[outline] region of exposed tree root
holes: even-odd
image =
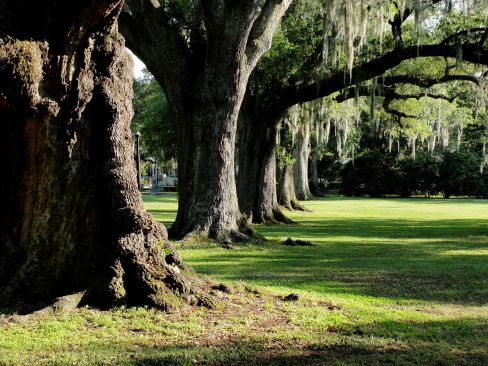
[[[183,263],[179,255],[171,244],[165,239],[167,236],[165,227],[153,221],[149,214],[144,212],[136,216],[134,221],[121,223],[128,232],[117,241],[117,254],[111,262],[110,269],[104,277],[107,281],[99,281],[97,285],[88,290],[82,302],[102,306],[110,306],[114,304],[141,305],[147,305],[170,311],[187,304],[210,307],[214,307],[217,300],[208,295],[211,283],[197,276],[192,269]]]
[[[287,217],[277,205],[271,209],[265,212],[259,212],[253,219],[253,223],[260,224],[274,224],[279,223],[290,224],[294,224],[295,222]]]

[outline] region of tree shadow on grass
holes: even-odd
[[[366,324],[362,328],[350,329],[335,329],[333,334],[328,331],[316,335],[316,340],[305,343],[299,342],[268,340],[251,340],[239,338],[211,346],[183,345],[176,344],[170,347],[141,347],[125,350],[124,354],[132,353],[129,358],[116,360],[121,364],[135,366],[186,365],[194,364],[203,365],[484,365],[488,364],[488,322],[476,319],[460,319],[440,322],[431,321],[414,323],[392,321]]]
[[[348,236],[356,238],[371,238],[390,239],[394,240],[403,238],[436,239],[444,240],[447,239],[455,239],[463,241],[468,237],[479,235],[488,235],[488,223],[483,223],[479,220],[473,219],[441,220],[420,220],[378,219],[365,218],[357,219],[325,219],[309,220],[301,218],[298,225],[282,226],[276,225],[265,227],[260,227],[258,231],[267,236],[285,236],[291,234],[296,237],[305,236],[313,238],[319,241],[332,237],[343,236]]]
[[[309,290],[324,294],[328,293],[362,295],[405,300],[424,300],[447,303],[482,305],[488,303],[488,262],[485,255],[473,256],[442,256],[406,249],[396,257],[384,247],[380,253],[376,247],[365,248],[360,246],[349,245],[350,252],[357,252],[348,258],[342,245],[329,245],[322,250],[314,248],[309,250],[306,257],[297,251],[292,252],[278,249],[272,254],[272,259],[253,255],[247,258],[245,253],[210,254],[206,258],[192,261],[192,265],[198,272],[217,277],[221,280],[250,282],[263,286],[282,286],[299,290]]]
[[[197,271],[221,280],[246,281],[265,286],[285,286],[292,289],[316,291],[322,293],[344,293],[407,300],[427,300],[437,302],[479,305],[488,304],[488,224],[476,219],[445,219],[433,220],[388,218],[389,210],[383,218],[314,218],[303,216],[297,225],[275,225],[257,226],[256,230],[268,238],[287,238],[311,240],[316,245],[312,247],[285,247],[276,242],[264,245],[264,251],[243,248],[233,251],[208,250],[208,255],[189,261]],[[422,199],[421,204],[441,205],[462,203],[474,203],[486,205],[486,200],[464,199]],[[359,199],[334,197],[322,199],[354,203]],[[394,199],[396,203],[411,203],[420,199]],[[150,210],[157,214],[167,215],[170,210]]]
[[[412,224],[407,220],[368,220],[324,220],[302,229],[298,226],[286,229],[278,226],[267,229],[268,235],[278,236],[293,233],[294,237],[310,240],[317,245],[310,247],[286,247],[277,243],[268,245],[266,254],[247,250],[222,252],[209,252],[205,258],[195,259],[191,263],[197,271],[226,280],[253,282],[265,286],[283,286],[303,290],[311,290],[324,293],[345,293],[410,300],[426,300],[438,302],[480,305],[488,303],[488,245],[483,234],[484,230],[477,220],[459,220],[422,222],[413,229],[409,235],[404,226]]]

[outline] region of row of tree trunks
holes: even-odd
[[[82,303],[104,306],[117,304],[146,305],[169,309],[186,302],[212,305],[212,299],[204,292],[207,284],[196,278],[181,261],[177,253],[167,240],[166,229],[145,212],[136,182],[130,129],[132,88],[132,67],[122,37],[118,34],[116,20],[122,5],[121,0],[56,2],[38,0],[20,2],[0,1],[3,16],[0,26],[0,118],[3,122],[4,140],[0,147],[0,166],[5,175],[0,184],[0,299],[1,305],[28,304],[45,304],[57,297],[76,292],[84,292]]]
[[[178,239],[190,234],[204,234],[221,241],[243,238],[248,231],[239,213],[237,193],[233,183],[233,152],[237,114],[248,78],[260,57],[269,46],[270,35],[292,0],[252,2],[240,0],[230,1],[194,1],[186,3],[184,18],[172,1],[162,6],[159,1],[145,0],[126,0],[127,8],[121,21],[121,27],[131,49],[142,59],[164,89],[173,108],[178,132],[178,145],[185,145],[178,154],[180,170],[180,203],[177,219],[170,231]],[[261,98],[261,110],[273,110],[274,115],[281,115],[291,106],[326,96],[345,88],[347,83],[341,70],[321,80],[311,83],[307,80],[269,88],[264,85],[264,93],[272,90],[272,95]],[[351,74],[353,85],[382,73],[406,59],[418,56],[420,52],[427,56],[446,56],[453,51],[454,47],[442,45],[403,48],[399,43],[398,48],[378,58],[355,67]],[[252,197],[248,203],[254,208],[244,207],[245,215],[258,222],[271,215],[274,198],[271,190],[262,210],[256,208],[259,195],[253,186],[248,185],[249,192],[238,193],[244,197]],[[297,168],[297,194],[303,199],[311,196],[304,173],[302,157]],[[486,58],[476,46],[467,48],[463,46],[463,53],[467,51],[470,57]],[[255,182],[260,175],[268,176],[270,171],[265,169],[264,173],[251,172],[249,180]],[[404,19],[394,25],[398,28]],[[223,96],[221,90],[228,94]]]
[[[294,160],[292,164],[284,157],[280,162],[277,170],[278,192],[278,201],[280,205],[290,210],[306,210],[299,202],[296,188],[308,187],[308,176],[298,183],[297,175],[302,178],[304,174],[308,175],[308,149],[309,134],[306,127],[300,134],[300,129],[302,129],[304,124],[300,119],[297,108],[290,111],[288,116],[281,120],[280,124],[280,148]],[[307,164],[307,167],[302,166]]]
[[[263,121],[258,116],[251,96],[247,94],[239,115],[238,164],[237,190],[240,209],[246,219],[255,223],[264,223],[281,222],[292,223],[282,212],[278,203],[276,174],[276,129],[274,124]]]

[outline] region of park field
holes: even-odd
[[[0,316],[0,365],[270,365],[488,365],[488,201],[465,199],[379,199],[327,197],[304,203],[309,212],[286,212],[295,225],[261,225],[253,228],[268,239],[264,242],[236,244],[233,249],[225,249],[213,242],[195,240],[175,244],[185,262],[216,283],[224,283],[232,290],[222,295],[222,305],[215,309],[187,308],[168,314],[145,308],[116,308],[110,311],[83,308],[73,311],[25,318],[6,313]],[[144,197],[147,209],[161,222],[170,225],[176,214],[176,197],[173,193]],[[286,246],[281,243],[289,237],[310,241],[313,246]],[[284,301],[283,297],[292,293],[300,295],[297,301]]]

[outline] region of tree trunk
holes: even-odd
[[[299,203],[295,193],[294,174],[294,170],[292,165],[285,165],[287,166],[281,167],[277,170],[278,184],[278,201],[280,205],[288,209],[292,210],[296,210],[305,211],[305,208]]]
[[[295,136],[295,142],[293,151],[293,155],[295,159],[294,170],[294,180],[296,196],[299,200],[309,200],[313,198],[310,190],[308,176],[308,162],[310,154],[310,149],[309,145],[310,141],[310,125],[309,120],[301,121],[297,133]]]
[[[263,139],[263,132],[254,110],[255,106],[251,99],[254,97],[246,97],[239,113],[238,128],[238,160],[237,183],[237,188],[239,207],[241,212],[247,220],[252,221],[256,213],[255,211],[260,177],[260,163],[257,154]]]
[[[132,72],[130,60],[115,22],[122,4],[117,0],[63,3],[40,1],[31,4],[0,1],[0,9],[7,20],[0,25],[0,118],[3,122],[4,141],[0,146],[0,165],[6,177],[0,181],[0,250],[3,254],[0,260],[0,301],[9,304],[22,302],[41,304],[63,295],[80,291],[86,292],[81,302],[102,306],[111,306],[115,304],[146,305],[169,309],[187,302],[210,305],[213,301],[205,293],[204,286],[181,261],[177,253],[167,240],[166,229],[145,212],[137,186],[129,124],[132,116]]]
[[[321,193],[322,195],[321,190],[319,186],[318,165],[318,158],[316,154],[313,154],[310,165],[311,173],[311,180],[310,189],[311,191],[313,196],[319,196]]]
[[[267,123],[259,120],[252,98],[248,93],[240,111],[238,129],[239,127],[239,160],[237,184],[237,188],[240,210],[247,219],[255,223],[269,223],[276,222],[293,223],[282,212],[279,206],[277,198],[276,165],[276,128],[274,122]]]
[[[180,127],[177,132],[178,140],[178,168],[179,202],[176,220],[171,228],[171,232],[174,237],[180,239],[188,235],[204,235],[222,242],[246,239],[248,235],[252,235],[251,230],[246,228],[245,220],[241,220],[238,204],[235,178],[234,157],[235,139],[238,109],[241,102],[234,101],[242,93],[235,90],[229,90],[228,85],[215,82],[213,86],[209,85],[205,88],[216,88],[210,92],[199,92],[202,100],[194,103],[195,113],[183,115],[176,114],[175,119]],[[218,102],[214,99],[218,93],[222,95]]]
[[[280,149],[282,150],[283,156],[276,160],[278,164],[277,173],[277,177],[278,185],[277,190],[278,202],[281,206],[291,210],[305,210],[298,201],[295,190],[295,181],[293,164],[289,160],[295,148],[295,139],[293,135],[294,134],[291,128],[293,126],[293,122],[286,118],[280,122],[280,133],[279,137]]]
[[[176,220],[169,232],[177,239],[190,235],[204,235],[222,242],[245,239],[252,233],[239,211],[234,168],[234,151],[238,115],[249,77],[261,56],[269,49],[274,31],[291,0],[261,2],[237,1],[218,2],[214,1],[191,2],[186,15],[191,21],[191,28],[186,26],[187,19],[179,19],[171,10],[171,6],[166,7],[147,0],[126,0],[127,8],[120,20],[122,30],[132,51],[142,59],[162,87],[173,109],[178,142],[179,206]]]

